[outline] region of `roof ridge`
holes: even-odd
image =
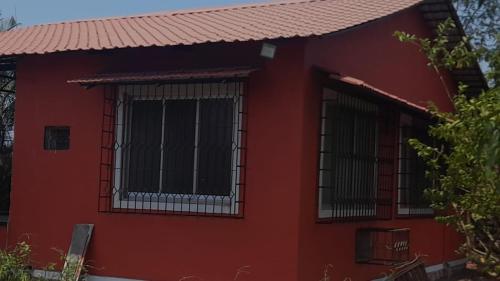
[[[165,16],[172,16],[188,14],[208,13],[215,12],[233,10],[255,8],[273,6],[290,5],[316,2],[335,1],[337,0],[274,0],[276,1],[258,2],[252,3],[221,6],[202,8],[189,8],[169,11],[155,12],[124,16],[114,16],[93,18],[85,19],[62,21],[47,23],[37,24],[26,26],[21,26],[12,30],[18,30],[28,28],[43,26],[47,26],[63,24],[67,24],[89,22],[126,19],[142,18],[146,17]]]
[[[251,3],[236,5],[215,7],[211,8],[205,8],[181,10],[172,12],[169,14],[174,15],[189,14],[206,13],[224,11],[231,10],[246,9],[262,7],[277,6],[299,4],[317,2],[334,1],[336,0],[275,0],[277,1],[261,2]],[[162,15],[159,12],[158,15]]]

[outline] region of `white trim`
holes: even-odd
[[[323,188],[324,184],[324,173],[325,173],[323,169],[324,165],[324,160],[325,140],[324,132],[326,131],[326,122],[325,118],[326,114],[326,102],[322,101],[321,122],[320,135],[321,133],[320,142],[320,153],[319,158],[320,156],[319,171],[319,186]],[[323,190],[322,188],[319,190],[318,203],[318,217],[323,218],[328,217],[327,213],[329,210],[330,216],[332,211],[327,209],[323,209]],[[323,100],[327,94],[326,89],[323,89]]]
[[[426,274],[427,273],[433,273],[445,269],[445,264],[447,268],[448,267],[454,267],[458,266],[463,265],[467,262],[467,259],[463,259],[453,260],[445,262],[446,263],[437,264],[425,267]],[[370,281],[384,281],[388,280],[388,277],[381,277],[383,278],[373,279]]]
[[[41,278],[49,280],[60,280],[61,278],[61,272],[50,271],[44,270],[40,270],[36,269],[31,272],[32,276],[36,278]]]
[[[122,151],[124,130],[122,129],[125,123],[124,116],[125,116],[124,112],[124,108],[123,104],[125,103],[124,95],[123,93],[119,93],[117,98],[116,103],[121,103],[123,106],[117,106],[115,131],[116,133],[114,143],[115,144],[114,151],[115,151],[114,156],[114,166],[113,185],[117,187],[117,188],[121,188],[122,184],[121,184],[123,155]],[[114,194],[114,190],[112,190],[111,193]],[[119,199],[120,198],[114,198],[114,200]],[[115,205],[116,201],[112,204]]]
[[[193,164],[194,168],[193,169],[193,191],[192,189],[193,194],[196,194],[197,189],[198,185],[198,161],[199,143],[199,139],[200,117],[200,102],[199,98],[196,102],[195,123],[194,149]],[[234,130],[234,125],[233,128]]]
[[[87,281],[144,281],[146,280],[135,279],[131,279],[115,277],[97,276],[90,275],[87,277]]]
[[[461,265],[463,265],[467,263],[467,259],[465,258],[461,258],[463,259],[454,260],[447,262],[450,267],[455,267]]]
[[[243,156],[241,147],[243,134],[242,135],[243,123],[243,109],[244,111],[243,102],[244,102],[243,97],[244,97],[242,92],[243,90],[242,85],[237,91],[236,96],[240,99],[235,101],[235,105],[233,113],[233,129],[234,127],[233,134],[234,141],[232,141],[232,152],[233,150],[232,159],[232,172],[233,176],[231,178],[232,180],[231,185],[234,189],[234,198],[237,200],[232,200],[231,208],[237,213],[239,212],[240,190],[238,185],[241,180],[241,161]]]
[[[4,223],[4,224],[9,222],[9,215],[0,215],[0,223]]]
[[[32,276],[38,278],[43,278],[49,280],[61,280],[61,272],[42,270],[36,269],[32,271]],[[146,281],[142,279],[134,279],[115,277],[102,276],[90,275],[86,275],[86,280],[89,281]]]
[[[125,99],[128,91],[132,91],[132,97],[136,92],[140,93],[133,100],[162,100],[164,105],[169,100],[196,100],[195,144],[193,177],[193,194],[169,194],[161,193],[162,183],[159,183],[159,193],[151,193],[139,195],[133,192],[128,192],[126,199],[118,195],[113,198],[113,208],[128,209],[145,209],[165,211],[224,214],[230,214],[235,215],[239,213],[239,191],[238,185],[240,174],[241,147],[242,135],[241,131],[243,115],[243,103],[242,86],[239,82],[235,82],[233,87],[220,87],[220,84],[213,83],[203,84],[169,84],[161,86],[141,85],[135,85],[119,86],[117,103],[121,103],[117,111],[115,157],[115,167],[114,178],[114,189],[122,189],[123,168],[123,159],[122,142],[126,130],[125,126],[129,126],[124,107]],[[232,177],[231,188],[232,196],[200,195],[195,194],[197,182],[197,161],[199,118],[199,105],[201,99],[215,99],[218,98],[233,99],[233,134],[231,168]],[[163,165],[163,153],[161,153],[161,165]],[[213,87],[217,90],[216,94],[212,94]],[[165,110],[163,105],[162,117],[164,117]],[[162,140],[164,137],[164,131],[162,127]],[[139,91],[134,91],[137,87],[141,87]],[[160,150],[163,151],[163,140]],[[163,175],[160,171],[160,182]],[[159,87],[163,90],[158,91]]]
[[[442,263],[443,264],[430,265],[432,266],[425,267],[425,272],[428,273],[433,273],[444,269],[445,267],[446,266]]]
[[[434,214],[434,210],[431,208],[411,208],[411,212],[410,213],[410,208],[406,207],[400,207],[398,204],[398,215],[432,215]]]
[[[367,217],[372,217],[376,215],[376,205],[375,203],[373,209],[365,209],[361,212],[365,214],[359,214],[360,210],[354,209],[334,209],[336,210],[328,209],[320,209],[319,212],[319,218],[346,218]]]
[[[159,183],[158,192],[162,193],[161,192],[163,180],[164,157],[164,151],[165,127],[163,123],[162,126],[160,149],[160,164],[159,179]],[[164,98],[162,101],[162,120],[165,120],[165,116],[166,112],[165,108],[166,102]]]

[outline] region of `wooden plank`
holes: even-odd
[[[73,229],[73,232],[70,247],[65,262],[62,273],[64,281],[78,281],[80,277],[84,264],[85,255],[90,241],[94,226],[93,224],[76,224]]]

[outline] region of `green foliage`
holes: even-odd
[[[473,45],[477,47],[484,47],[489,48],[494,47],[498,39],[496,36],[499,29],[500,21],[500,5],[498,0],[453,0],[453,3],[457,10],[458,15],[460,15],[464,30],[468,34]]]
[[[31,271],[29,267],[30,261],[31,249],[29,245],[24,242],[20,242],[12,251],[0,251],[0,280],[5,281],[31,281]]]
[[[395,36],[402,42],[406,42],[413,43],[420,47],[421,51],[429,58],[429,66],[440,68],[453,69],[461,69],[476,64],[477,54],[469,51],[469,46],[467,37],[463,37],[461,41],[452,49],[449,48],[449,39],[447,35],[457,28],[455,23],[452,19],[448,19],[438,26],[437,29],[438,36],[432,39],[426,38],[419,38],[414,35],[399,31],[395,31]]]
[[[25,242],[20,242],[11,250],[0,251],[0,281],[49,281],[44,278],[36,278],[32,277],[31,262],[32,264],[31,255],[31,246]],[[79,260],[69,257],[63,252],[58,250],[60,257],[60,262],[65,265],[61,273],[59,281],[75,281],[77,278],[76,274],[77,270],[81,269],[81,277],[77,280],[86,280],[85,274],[87,273],[88,269],[86,265],[81,264]],[[57,265],[56,263],[50,263],[43,269],[49,271],[56,271]]]
[[[478,97],[469,99],[462,95],[457,95],[454,100],[456,111],[451,113],[442,113],[431,107],[431,112],[437,119],[437,124],[431,127],[429,131],[430,135],[446,145],[438,146],[428,146],[415,139],[410,140],[410,144],[418,151],[419,156],[426,160],[428,167],[428,175],[433,181],[433,185],[426,190],[426,195],[432,203],[432,207],[443,212],[437,217],[438,221],[454,226],[457,230],[465,235],[466,241],[460,250],[471,260],[478,264],[480,270],[494,277],[500,276],[500,98],[500,89],[496,88],[485,92]]]
[[[61,281],[73,281],[77,280],[84,281],[86,280],[86,276],[85,276],[88,270],[87,266],[83,264],[82,263],[79,258],[73,256],[61,254],[61,260],[64,265],[63,269],[61,273]]]
[[[2,15],[0,11],[0,32],[10,30],[14,28],[19,24],[14,17],[4,18],[3,19]]]
[[[63,281],[73,281],[77,280],[82,281],[88,280],[86,278],[86,274],[88,271],[88,265],[84,264],[80,259],[74,256],[70,256],[63,251],[58,249],[52,249],[59,254],[59,262],[62,266],[62,270],[58,280]],[[45,268],[46,271],[50,271],[52,272],[57,271],[57,263],[49,263]],[[44,280],[37,280],[40,281],[46,281]]]
[[[473,33],[468,37],[464,37],[455,47],[449,44],[448,36],[456,29],[455,23],[450,19],[440,24],[435,39],[422,38],[402,32],[396,32],[395,36],[401,41],[417,45],[429,60],[429,65],[435,69],[454,104],[455,112],[440,112],[436,107],[430,106],[430,112],[437,122],[429,129],[429,133],[440,145],[427,145],[415,139],[410,140],[410,144],[417,150],[419,156],[428,163],[427,175],[433,184],[426,189],[426,195],[432,203],[432,207],[439,211],[438,221],[455,227],[465,237],[465,241],[459,250],[466,255],[468,259],[476,263],[478,270],[496,278],[500,277],[500,94],[498,68],[500,61],[498,42],[500,29],[497,22],[484,20],[499,18],[499,1],[488,1],[456,0],[465,9],[460,12],[465,18],[465,30]],[[467,97],[463,95],[466,87],[459,85],[459,95],[452,95],[441,74],[443,69],[450,70],[464,68],[475,64],[478,59],[487,63],[489,67],[488,77],[492,86],[477,97]],[[480,15],[484,18],[476,18]]]
[[[486,77],[492,86],[498,86],[500,82],[500,2],[497,0],[453,0],[454,3],[462,22],[462,26],[468,36],[462,37],[457,46],[450,48],[448,36],[454,36],[461,28],[456,26],[454,21],[450,19],[439,25],[437,29],[437,35],[434,39],[423,38],[419,38],[413,35],[398,31],[395,34],[400,41],[413,43],[420,47],[423,53],[427,55],[431,66],[439,68],[452,69],[460,69],[474,64],[478,61],[482,62],[487,70]]]

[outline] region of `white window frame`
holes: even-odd
[[[114,163],[115,167],[121,167],[125,164],[121,141],[124,136],[124,127],[131,124],[125,124],[126,120],[124,106],[125,98],[130,92],[135,93],[134,87],[143,87],[140,91],[140,96],[135,97],[134,100],[163,100],[163,116],[165,112],[165,103],[169,100],[197,100],[196,124],[195,129],[195,145],[193,177],[193,192],[195,191],[197,178],[197,147],[199,128],[199,100],[222,98],[227,99],[232,98],[234,103],[233,114],[233,139],[237,141],[232,142],[231,192],[232,196],[185,194],[161,193],[162,179],[162,173],[160,172],[159,193],[149,193],[127,192],[127,196],[122,196],[122,184],[125,172],[121,169],[114,169],[113,179],[114,187],[120,191],[114,193],[113,208],[120,209],[153,210],[172,212],[182,212],[212,214],[237,215],[239,211],[240,192],[239,185],[241,174],[241,167],[240,163],[242,152],[241,146],[242,138],[241,128],[243,120],[243,82],[234,82],[234,92],[228,92],[229,87],[221,87],[219,83],[211,83],[173,84],[178,87],[175,92],[171,84],[161,86],[151,85],[126,85],[118,87],[117,102],[123,105],[117,107],[115,133],[115,149]],[[160,171],[163,170],[163,150],[164,126],[162,126],[162,133]],[[209,95],[205,94],[204,88],[200,91],[196,91],[199,87],[209,87]],[[216,89],[220,92],[214,95],[211,89]]]
[[[368,209],[364,209],[362,215],[358,214],[360,210],[352,208],[335,209],[331,208],[325,208],[322,203],[323,201],[323,196],[324,188],[319,188],[318,205],[318,218],[321,219],[333,218],[335,219],[350,218],[373,217],[376,215],[376,203],[374,203],[373,208]],[[326,143],[325,137],[326,123],[326,119],[327,118],[322,118],[321,127],[321,136],[320,145],[321,149],[320,158],[319,186],[324,187],[324,158],[324,154]],[[340,93],[328,88],[323,88],[323,96],[321,117],[326,117],[326,112],[327,102],[324,100],[335,100]],[[375,195],[376,196],[378,188],[378,166],[375,162],[374,169],[375,181],[373,182]],[[376,134],[377,138],[375,142],[375,154],[378,155],[378,141],[379,129],[377,123],[376,128]]]
[[[401,185],[403,182],[403,176],[405,176],[401,173],[403,166],[403,161],[406,161],[402,158],[403,152],[403,129],[406,127],[411,127],[413,124],[413,118],[409,115],[401,112],[400,117],[398,153],[398,180],[397,197],[398,195],[397,214],[400,215],[414,216],[423,215],[433,215],[434,213],[433,209],[429,207],[430,208],[418,208],[402,207],[400,202],[402,202],[403,196],[402,198]],[[405,191],[409,194],[409,190]],[[411,209],[414,212],[410,212]]]

